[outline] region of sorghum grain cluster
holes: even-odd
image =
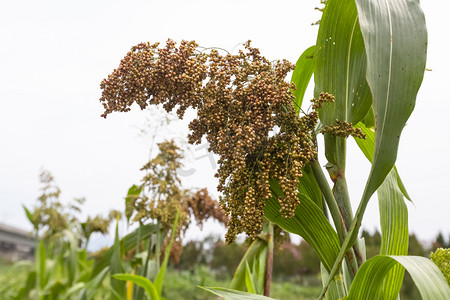
[[[326,134],[324,133],[329,133],[333,136],[344,137],[346,138],[351,135],[352,136],[356,138],[365,139],[367,138],[360,128],[357,128],[353,127],[353,124],[345,121],[341,121],[337,119],[335,121],[335,125],[329,125],[323,126],[322,130],[321,128],[321,133]]]
[[[272,197],[268,179],[277,179],[286,195],[277,199],[281,205],[281,212],[284,217],[292,217],[299,202],[297,195],[299,179],[302,174],[302,167],[317,155],[315,148],[311,141],[310,133],[316,125],[319,114],[315,111],[302,117],[298,116],[293,105],[294,98],[292,91],[296,86],[284,81],[286,74],[295,68],[287,60],[272,62],[261,56],[259,50],[250,46],[250,41],[244,44],[245,49],[234,55],[228,54],[222,55],[216,50],[200,52],[196,43],[183,41],[177,49],[173,40],[169,40],[164,48],[158,48],[158,44],[140,44],[132,48],[114,72],[100,84],[103,91],[101,101],[105,108],[104,117],[114,111],[128,111],[133,103],[137,103],[142,109],[151,104],[162,104],[166,110],[170,111],[176,107],[178,116],[182,118],[186,109],[191,107],[197,110],[197,117],[188,125],[191,131],[188,137],[190,144],[200,144],[204,136],[209,143],[209,150],[219,155],[219,168],[216,174],[219,180],[218,190],[223,194],[220,200],[221,206],[229,216],[227,242],[232,241],[238,233],[245,232],[253,238],[262,230],[262,219],[266,199]]]

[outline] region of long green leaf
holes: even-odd
[[[351,122],[355,124],[365,116],[371,105],[371,98],[370,91],[365,78],[367,60],[363,40],[359,26],[356,6],[354,0],[328,0],[320,23],[314,60],[315,97],[322,92],[327,92],[335,95],[335,103],[326,103],[319,112],[321,123],[325,125],[333,125],[336,120]],[[325,153],[328,161],[343,170],[345,169],[345,139],[325,134]]]
[[[123,273],[124,271],[122,263],[122,255],[120,241],[118,231],[118,221],[116,225],[115,238],[114,243],[112,247],[112,253],[110,262],[110,266],[111,274]],[[125,283],[116,279],[112,278],[111,281],[111,286],[116,293],[124,300],[126,296],[126,292]]]
[[[24,205],[22,205],[24,210],[27,217],[27,218],[33,226],[33,227],[35,226],[34,221],[34,216],[32,212]]]
[[[379,255],[365,262],[361,267],[354,279],[348,295],[344,299],[349,300],[374,299],[376,295],[383,286],[384,279],[395,266],[400,264],[408,271],[420,293],[423,300],[441,300],[450,299],[450,289],[443,275],[436,265],[427,258],[415,256],[385,256]]]
[[[199,288],[201,288],[218,296],[222,297],[227,300],[275,300],[275,299],[268,297],[249,293],[230,289],[218,287],[203,287],[199,286]]]
[[[427,36],[424,16],[417,0],[356,0],[359,20],[367,55],[367,79],[372,95],[376,126],[375,145],[371,171],[359,206],[352,224],[336,261],[330,274],[335,275],[346,252],[356,240],[365,210],[371,197],[393,167],[396,159],[400,134],[414,107],[416,96],[422,81],[425,68]],[[327,284],[318,298],[322,299],[326,291]]]
[[[376,134],[372,168],[366,187],[367,198],[369,198],[381,184],[394,165],[396,159],[400,135],[415,105],[416,96],[422,81],[425,69],[427,45],[427,35],[424,15],[417,0],[356,0],[361,30],[363,37],[367,55],[367,79],[372,95],[375,118]]]
[[[47,260],[46,255],[46,251],[44,242],[41,238],[39,245],[39,247],[37,253],[37,270],[39,286],[38,288],[43,289],[47,283],[46,278],[46,262]]]
[[[125,274],[115,274],[111,276],[118,280],[126,281],[130,281],[139,286],[145,289],[145,290],[150,297],[151,300],[159,300],[160,298],[156,288],[154,284],[148,279],[139,275]]]
[[[129,221],[133,213],[133,209],[128,205],[129,203],[130,202],[136,200],[139,196],[142,190],[142,188],[138,186],[134,185],[132,185],[129,189],[127,193],[127,195],[125,199],[125,215],[127,219],[127,223],[129,223]]]
[[[271,180],[270,184],[272,192],[275,196],[266,201],[266,205],[264,209],[265,215],[271,222],[275,223],[288,232],[294,233],[301,236],[315,251],[321,261],[329,272],[339,252],[340,244],[338,236],[328,221],[323,214],[322,210],[306,195],[299,194],[300,203],[296,209],[294,217],[290,218],[284,218],[280,213],[281,206],[277,200],[283,193],[277,181]]]
[[[307,164],[302,170],[303,175],[300,178],[298,191],[299,193],[307,195],[319,208],[322,208],[322,193],[313,172],[310,164]]]
[[[79,294],[77,299],[79,300],[83,300],[94,299],[95,294],[99,291],[99,287],[106,276],[110,270],[110,269],[111,268],[107,267],[102,270],[102,271],[89,281],[86,284]]]
[[[397,173],[392,169],[391,171],[377,191],[379,204],[381,232],[381,238],[380,255],[408,255],[408,250],[409,233],[408,230],[408,211],[401,192],[398,187],[397,180]],[[380,298],[393,300],[397,299],[403,281],[404,273],[404,268],[399,265],[395,265],[387,275],[384,281],[383,287]]]
[[[325,296],[326,298],[326,300],[334,300],[339,298],[338,296],[338,292],[336,284],[334,281],[332,281],[329,287]],[[327,281],[329,277],[329,274],[322,263],[320,264],[321,276],[321,277],[323,285],[326,284]]]
[[[172,245],[175,238],[175,236],[177,229],[180,212],[178,211],[177,211],[174,222],[172,228],[171,235],[169,243],[166,248],[164,257],[163,262],[157,275],[154,282],[158,295],[161,295],[163,282],[166,271],[169,258]]]
[[[242,258],[233,276],[230,287],[235,290],[239,290],[243,291],[245,289],[246,285],[245,281],[246,267],[247,262],[252,262],[262,252],[264,248],[267,248],[267,243],[261,239],[257,239],[252,242]]]
[[[363,153],[370,162],[372,162],[375,145],[375,133],[374,128],[370,128],[361,122],[355,125],[356,128],[360,128],[365,135],[366,135],[366,139],[355,138],[355,141]],[[394,165],[394,169],[396,173],[397,181],[398,186],[404,196],[409,200],[412,200],[408,193],[401,179],[395,166]]]
[[[85,289],[86,283],[84,282],[79,282],[74,284],[63,294],[63,295],[60,299],[64,300],[73,299],[74,299],[73,296],[77,294],[79,295],[77,299],[87,299],[82,297],[84,296],[79,296],[82,294],[84,287]]]
[[[76,278],[77,278],[79,272],[78,267],[78,242],[79,242],[73,231],[67,229],[63,231],[64,235],[67,237],[69,244],[68,243],[69,259],[68,268],[69,272],[68,277],[68,281],[69,285],[71,285],[75,279]]]
[[[33,288],[36,288],[37,273],[36,271],[32,271],[28,273],[25,283],[25,285],[20,289],[15,297],[12,298],[15,300],[20,300],[27,299],[28,296],[30,292]]]
[[[269,230],[268,238],[266,241],[267,247],[263,248],[259,255],[255,259],[253,265],[253,270],[256,277],[257,287],[257,294],[264,294],[265,289],[270,290],[270,283],[273,265],[267,265],[273,263],[273,247],[274,249],[273,240],[273,223],[268,226]],[[265,278],[270,275],[270,278]]]
[[[295,98],[294,102],[297,113],[299,113],[301,108],[305,92],[309,83],[314,70],[314,60],[315,46],[311,46],[303,52],[297,61],[295,69],[292,75],[291,80],[296,86],[296,90],[294,92]]]
[[[256,282],[257,280],[255,274],[251,269],[247,261],[246,262],[245,283],[246,283],[247,291],[250,293],[254,294],[258,294],[257,290],[257,286]]]
[[[106,267],[109,266],[111,259],[113,251],[113,247],[111,247],[102,254],[97,260],[92,271],[91,278],[95,277],[98,274]],[[137,234],[138,229],[137,229],[125,236],[121,241],[123,248],[124,253],[128,252],[136,246]],[[156,224],[148,224],[146,225],[140,226],[141,232],[141,239],[145,239],[158,230]]]

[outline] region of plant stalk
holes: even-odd
[[[346,292],[345,291],[343,278],[342,271],[341,273],[336,275],[334,278],[336,285],[339,299],[340,299],[346,296]]]
[[[343,218],[346,228],[350,228],[352,224],[353,220],[353,216],[350,201],[346,179],[343,172],[342,175],[338,175],[335,184],[333,191]],[[352,246],[354,250],[355,255],[358,265],[358,269],[362,265],[363,261],[363,257],[360,246],[358,241],[356,241]]]
[[[345,225],[335,198],[329,186],[326,178],[318,161],[319,160],[315,160],[310,162],[311,167],[316,180],[319,186],[324,197],[326,203],[328,207],[335,226],[340,240],[343,241],[346,234]]]
[[[371,196],[373,192],[368,190],[366,186],[362,199],[359,205],[354,218],[352,224],[344,241],[341,247],[340,251],[333,267],[330,273],[330,278],[336,275],[342,260],[347,250],[351,248],[351,246],[355,243],[358,233],[359,229],[361,225],[364,213]],[[331,281],[332,280],[328,280],[323,289],[319,297],[319,300],[323,299]]]
[[[267,241],[268,249],[266,260],[266,264],[264,282],[264,296],[270,297],[270,291],[272,276],[273,263],[274,241],[274,236],[273,223],[269,221],[268,228],[268,237]]]
[[[345,223],[335,197],[328,184],[328,182],[318,161],[319,160],[315,160],[310,163],[313,173],[320,188],[333,220],[333,222],[337,231],[339,239],[342,244],[345,239],[347,232]],[[346,257],[347,265],[349,270],[349,274],[354,276],[358,268],[357,261],[355,257],[356,256],[353,250],[346,252]]]

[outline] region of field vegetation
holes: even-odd
[[[130,187],[125,198],[123,212],[113,211],[103,216],[88,216],[81,222],[79,214],[83,198],[64,205],[59,201],[60,191],[49,172],[41,173],[42,192],[35,207],[25,208],[28,219],[33,225],[36,243],[34,263],[24,262],[14,266],[14,275],[6,280],[12,287],[3,292],[11,299],[206,299],[210,298],[241,299],[393,299],[450,299],[449,241],[438,235],[434,245],[442,246],[426,257],[428,253],[409,232],[407,201],[413,201],[395,165],[402,131],[413,111],[426,66],[428,40],[425,18],[418,0],[326,0],[323,5],[316,43],[302,52],[296,64],[283,60],[269,60],[247,40],[236,54],[223,49],[205,48],[193,41],[176,42],[170,39],[164,44],[146,42],[133,46],[120,63],[100,84],[104,118],[116,112],[127,112],[136,107],[158,106],[182,119],[188,109],[195,115],[189,126],[188,143],[195,145],[207,142],[208,150],[218,156],[217,172],[219,199],[213,199],[207,189],[185,189],[179,177],[184,150],[171,139],[157,144],[158,150],[142,168],[143,179]],[[372,166],[357,207],[352,208],[346,176],[347,172],[360,172],[347,169],[347,140],[353,139]],[[185,231],[193,224],[201,226],[209,218],[226,225],[225,242],[213,238],[202,243],[183,241]],[[360,234],[366,208],[375,194],[378,201],[381,232]],[[94,232],[105,234],[110,230],[114,233],[114,244],[95,253],[87,253],[89,240]],[[118,225],[120,220],[137,228],[123,237],[119,235]],[[314,94],[310,102],[303,101],[308,84],[314,84]],[[298,246],[289,243],[290,235],[297,235],[303,240]],[[236,245],[236,238],[245,234],[245,242]]]

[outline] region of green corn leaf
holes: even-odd
[[[175,236],[177,229],[180,212],[178,211],[177,211],[173,225],[171,233],[171,237],[169,243],[166,248],[164,257],[163,262],[157,275],[154,282],[158,295],[158,296],[161,295],[162,287],[164,278],[166,271],[169,258],[172,245],[175,238]]]
[[[268,297],[249,293],[230,289],[218,287],[203,287],[199,286],[199,288],[203,289],[218,296],[222,297],[227,300],[275,300],[275,299]]]
[[[257,239],[252,242],[242,258],[233,276],[230,287],[235,290],[239,290],[243,291],[246,287],[245,280],[246,268],[247,262],[252,263],[267,246],[267,242],[261,239]]]
[[[379,204],[381,232],[381,238],[380,255],[408,255],[408,250],[409,233],[408,230],[408,211],[402,193],[398,187],[397,180],[397,173],[392,169],[391,171],[377,191]],[[397,264],[390,271],[385,278],[380,298],[383,299],[397,299],[403,281],[404,273],[404,269],[401,265]]]
[[[371,94],[365,78],[367,61],[363,38],[359,27],[357,11],[354,0],[328,0],[320,23],[314,60],[315,97],[318,97],[319,93],[326,92],[333,94],[335,98],[335,103],[326,103],[319,112],[321,123],[325,125],[333,125],[336,120],[351,122],[355,124],[365,117],[371,105]],[[340,137],[334,137],[329,134],[325,134],[325,153],[328,161],[343,170],[345,169],[345,139]]]
[[[340,242],[337,234],[323,214],[322,210],[306,195],[299,194],[300,203],[295,211],[295,216],[291,218],[285,218],[279,213],[281,207],[277,199],[279,195],[284,195],[277,181],[270,180],[271,191],[275,195],[266,201],[266,205],[264,209],[265,215],[271,222],[275,223],[288,232],[294,233],[302,237],[312,247],[327,270],[330,271],[340,249]]]
[[[315,46],[311,46],[303,52],[297,61],[295,69],[292,75],[291,80],[296,86],[296,90],[294,92],[295,98],[294,102],[297,113],[299,113],[301,107],[305,92],[309,83],[314,70],[314,60]]]
[[[408,272],[411,276],[423,299],[425,300],[450,299],[450,288],[443,275],[434,263],[427,258],[415,256],[386,256],[380,255],[366,261],[361,267],[355,277],[349,292],[348,296],[343,299],[348,300],[374,299],[378,292],[383,286],[384,280],[391,270],[398,265],[402,265]]]
[[[118,280],[126,281],[130,281],[137,285],[141,287],[146,291],[149,296],[151,300],[159,300],[160,298],[157,289],[153,283],[148,279],[144,277],[139,275],[125,274],[115,274],[111,276]]]

